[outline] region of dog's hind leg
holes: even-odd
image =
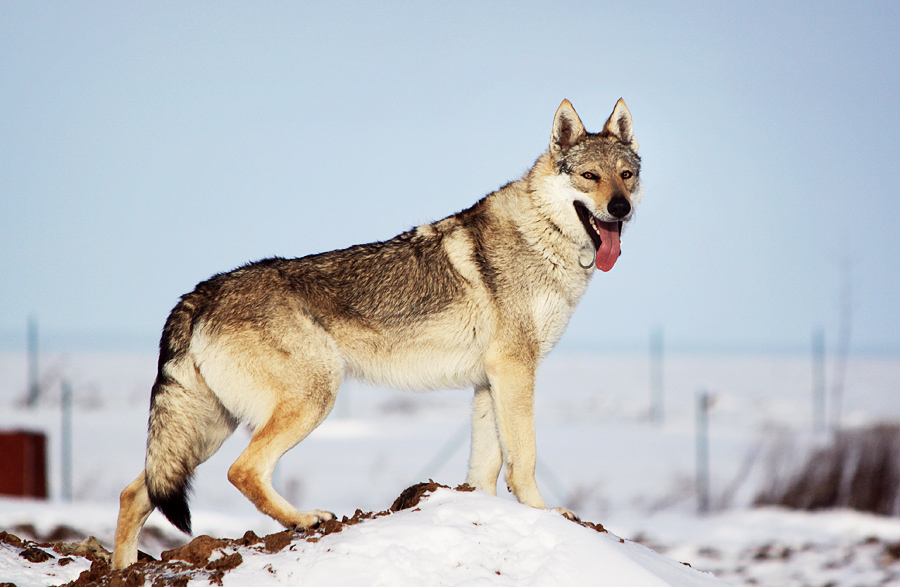
[[[228,478],[258,509],[288,528],[306,528],[334,517],[331,513],[317,510],[306,512],[299,511],[273,489],[271,480],[276,464],[283,455],[301,441],[323,421],[333,407],[342,376],[340,356],[330,337],[315,326],[310,326],[276,349],[264,340],[225,352],[241,356],[242,377],[231,371],[221,378],[229,383],[231,390],[219,395],[232,401],[253,397],[258,408],[249,419],[255,428],[251,442],[229,469]],[[237,384],[243,385],[243,389],[233,388]],[[229,362],[228,370],[235,365]]]
[[[155,509],[150,500],[146,485],[145,471],[141,471],[140,475],[129,485],[122,492],[120,496],[120,507],[116,529],[113,556],[113,569],[122,569],[137,561],[138,539],[140,531],[150,514]]]
[[[296,401],[293,397],[278,404],[269,420],[256,430],[249,445],[229,469],[228,478],[258,509],[288,528],[303,529],[333,518],[333,513],[317,510],[300,512],[273,489],[271,481],[276,464],[283,455],[302,440],[320,423],[333,407],[335,394],[330,391],[319,406],[311,405],[312,401]]]
[[[476,387],[473,403],[471,446],[467,483],[476,488],[495,495],[496,491],[497,480],[502,466],[502,457],[499,436],[493,403],[489,385]]]
[[[333,407],[342,376],[343,360],[332,336],[298,310],[284,323],[248,324],[231,324],[225,334],[217,333],[217,328],[200,326],[192,344],[201,375],[224,407],[238,419],[251,425],[254,431],[251,441],[229,469],[228,480],[262,512],[289,528],[305,528],[334,516],[324,511],[300,512],[274,490],[271,481],[276,464],[285,453],[301,441],[321,423]]]

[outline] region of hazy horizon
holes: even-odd
[[[47,348],[154,346],[167,314],[182,293],[213,274],[270,256],[292,257],[389,238],[413,226],[454,213],[523,173],[548,146],[554,112],[564,97],[572,102],[588,130],[598,131],[621,96],[633,114],[645,195],[623,237],[623,255],[611,273],[596,274],[560,345],[560,349],[646,349],[652,329],[663,327],[667,349],[808,349],[813,332],[822,327],[830,354],[839,349],[846,268],[850,266],[850,353],[900,354],[900,165],[900,4],[889,2],[711,4],[698,2],[613,5],[579,2],[523,6],[507,3],[296,4],[257,3],[84,5],[4,3],[0,8],[0,283],[0,348],[23,348],[28,316],[36,316]]]

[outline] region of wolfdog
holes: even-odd
[[[187,496],[193,470],[217,451],[241,421],[253,428],[252,440],[228,471],[228,479],[261,511],[288,528],[305,529],[334,517],[327,511],[299,511],[273,490],[271,478],[278,459],[320,424],[332,409],[344,375],[374,383],[413,389],[474,387],[470,461],[467,483],[494,495],[502,466],[508,488],[523,505],[546,508],[535,481],[534,389],[537,366],[560,338],[595,269],[610,271],[620,255],[620,233],[641,197],[640,164],[630,111],[620,99],[600,133],[587,133],[572,105],[565,99],[555,114],[549,148],[523,177],[482,198],[470,208],[433,223],[421,225],[392,239],[294,259],[270,258],[213,276],[182,297],[169,316],[161,337],[157,377],[152,388],[145,469],[121,494],[113,566],[120,569],[136,561],[139,531],[156,507],[180,530],[191,533]]]

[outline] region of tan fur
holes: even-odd
[[[137,561],[138,542],[139,532],[154,508],[150,501],[145,482],[145,474],[143,470],[135,480],[123,490],[120,496],[120,508],[116,528],[113,558],[113,569],[122,569]]]
[[[258,509],[288,528],[306,528],[323,519],[329,519],[333,515],[322,511],[300,512],[274,491],[271,484],[272,474],[280,457],[308,435],[332,409],[334,401],[332,396],[317,406],[309,406],[305,402],[287,401],[278,406],[274,414],[254,435],[249,445],[229,469],[228,478]]]
[[[626,222],[640,195],[639,165],[629,111],[620,100],[601,133],[588,134],[568,100],[556,112],[550,146],[524,177],[487,196],[469,209],[385,241],[297,259],[267,259],[211,278],[183,297],[167,320],[161,343],[159,371],[152,392],[146,470],[122,492],[113,566],[121,569],[136,560],[139,529],[155,506],[181,528],[190,529],[187,491],[192,470],[214,453],[242,420],[255,429],[252,440],[228,471],[228,479],[261,511],[290,528],[306,528],[333,516],[320,510],[300,512],[275,492],[270,479],[280,457],[303,439],[330,413],[343,376],[404,388],[423,389],[474,386],[471,457],[467,482],[493,494],[503,466],[507,485],[520,502],[538,508],[546,507],[535,481],[534,388],[538,364],[559,340],[595,269],[579,261],[600,236],[587,222]],[[611,201],[630,203],[614,214]]]

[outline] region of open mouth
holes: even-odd
[[[596,267],[605,272],[611,270],[621,253],[620,247],[621,221],[608,222],[599,220],[592,214],[582,202],[575,200],[574,205],[577,214],[587,233],[590,237],[596,250]]]

